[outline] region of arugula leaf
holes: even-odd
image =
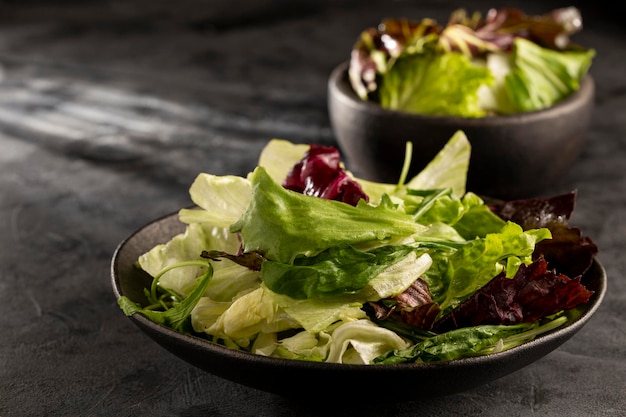
[[[155,322],[170,327],[175,330],[183,330],[184,326],[189,325],[188,320],[194,308],[203,296],[213,276],[213,270],[208,262],[204,261],[196,262],[183,262],[165,269],[161,273],[154,277],[155,283],[162,274],[173,268],[201,264],[207,268],[206,273],[198,279],[197,286],[181,301],[176,303],[170,308],[168,308],[164,311],[156,311],[149,308],[144,308],[132,301],[128,297],[123,296],[118,299],[118,304],[127,316],[139,313],[145,316]]]
[[[397,350],[391,351],[374,359],[373,364],[384,364],[403,363],[420,361],[424,362],[447,361],[462,358],[489,354],[507,350],[533,339],[540,334],[545,333],[561,326],[567,322],[567,317],[561,316],[545,322],[537,321],[533,323],[523,323],[515,325],[485,325],[463,328],[451,331],[434,336],[403,350]]]

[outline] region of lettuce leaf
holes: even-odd
[[[381,272],[402,259],[415,249],[409,246],[384,246],[375,248],[369,251],[361,251],[349,245],[343,245],[327,249],[314,257],[296,258],[293,265],[268,260],[262,263],[261,274],[263,281],[268,288],[276,293],[288,295],[294,299],[325,298],[358,291]]]
[[[400,236],[409,236],[427,228],[415,222],[411,216],[399,211],[390,203],[372,206],[362,201],[355,207],[341,202],[308,196],[284,189],[269,176],[264,168],[258,166],[251,175],[253,198],[247,210],[229,230],[241,233],[245,252],[257,251],[270,260],[291,264],[298,256],[314,256],[326,249],[341,244],[355,244],[374,240],[379,241]]]
[[[510,113],[540,110],[552,106],[579,89],[581,80],[587,72],[595,55],[595,50],[591,49],[585,50],[557,51],[542,47],[532,42],[522,38],[517,38],[514,43],[511,72],[504,77],[504,94],[500,94],[499,97],[505,97],[508,102],[500,105],[501,112],[506,109]]]
[[[389,351],[408,348],[409,343],[394,332],[385,328],[378,326],[368,320],[363,319],[351,322],[340,325],[333,331],[326,362],[337,363],[368,364],[376,358]]]
[[[462,197],[466,192],[466,185],[471,153],[471,145],[466,135],[462,130],[457,130],[450,138],[433,159],[427,164],[425,168],[421,171],[406,184],[406,188],[421,190],[431,190],[436,189],[451,188],[455,196]]]
[[[517,224],[508,221],[499,233],[491,233],[482,238],[472,240],[453,252],[439,252],[431,255],[434,259],[434,267],[427,271],[422,278],[428,283],[434,301],[438,302],[443,311],[455,306],[483,286],[504,269],[503,261],[510,257],[518,258],[529,262],[537,242],[552,237],[548,229],[537,229],[525,231]]]
[[[319,333],[334,323],[341,320],[354,320],[366,317],[365,313],[361,308],[364,303],[370,301],[376,301],[400,294],[404,291],[420,276],[432,266],[432,258],[427,254],[422,254],[419,258],[414,250],[400,261],[388,267],[370,281],[361,289],[352,293],[345,293],[339,296],[323,298],[296,299],[289,296],[268,291],[273,297],[276,303],[283,309],[306,330],[313,333]]]
[[[211,247],[226,251],[236,251],[239,244],[237,237],[223,228],[215,227],[208,223],[192,223],[187,226],[184,233],[175,236],[166,243],[157,245],[147,252],[138,257],[138,263],[141,268],[153,277],[165,268],[180,262],[199,260],[201,252],[207,247]],[[196,278],[205,272],[205,268],[201,266],[191,266],[184,268],[174,268],[160,278],[159,285],[183,296],[187,295],[196,285]],[[218,284],[222,281],[219,277],[223,269],[233,264],[229,262],[211,262],[216,277]],[[240,279],[248,281],[245,272]],[[229,272],[229,276],[236,275]],[[238,269],[244,273],[243,268]]]
[[[531,16],[516,8],[491,9],[484,17],[480,12],[469,13],[464,9],[453,10],[444,26],[434,20],[384,19],[378,26],[364,30],[353,46],[348,72],[352,89],[363,100],[374,101],[387,108],[429,115],[445,115],[471,118],[538,110],[553,105],[578,89],[578,85],[588,71],[596,51],[570,43],[570,36],[582,30],[582,15],[577,7],[563,7],[542,15]]]
[[[507,350],[533,339],[537,336],[561,326],[567,321],[567,317],[562,316],[544,321],[537,321],[533,323],[522,323],[515,325],[484,325],[458,329],[434,336],[403,350],[393,350],[374,359],[372,363],[381,364],[387,364],[413,362],[419,361],[424,362],[447,361],[462,358],[489,354]]]
[[[444,54],[433,52],[426,52],[422,54],[402,55],[382,78],[379,91],[380,106],[391,109],[428,115],[447,115],[463,117],[482,117],[487,114],[479,105],[479,88],[483,85],[490,85],[493,81],[493,77],[490,71],[485,67],[474,65],[469,57],[463,54],[455,52]]]
[[[200,209],[180,209],[179,214],[180,220],[185,223],[194,223],[207,222],[213,226],[227,228],[241,216],[248,206],[251,198],[251,184],[247,179],[236,176],[218,176],[205,173],[200,173],[192,184],[189,191],[192,200]]]
[[[272,333],[300,327],[298,323],[283,311],[276,303],[273,297],[265,287],[261,286],[254,290],[243,294],[230,303],[226,308],[220,303],[216,304],[206,296],[192,313],[192,320],[194,329],[199,332],[204,332],[222,338],[233,339],[238,345],[243,347],[248,346],[252,338],[260,332],[267,333]],[[225,308],[219,315],[220,308]]]

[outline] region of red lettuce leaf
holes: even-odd
[[[355,206],[362,199],[368,202],[368,197],[357,182],[349,176],[341,166],[339,151],[332,146],[310,145],[309,151],[305,155],[291,170],[282,185],[287,189],[307,195],[330,200],[337,200]]]
[[[390,318],[419,329],[430,330],[434,322],[441,310],[438,304],[433,302],[428,285],[423,279],[418,278],[410,287],[401,294],[390,299],[382,300],[376,303],[370,303],[370,307],[373,309],[376,320],[385,320]]]
[[[507,325],[525,322],[533,322],[543,317],[565,310],[569,310],[587,302],[594,292],[585,288],[580,282],[580,276],[572,279],[553,270],[546,269],[548,264],[545,259],[540,258],[529,265],[521,265],[514,278],[508,278],[502,273],[495,277],[486,285],[441,318],[433,326],[433,331],[440,333],[459,328],[490,324],[494,325],[503,324]]]
[[[575,206],[577,191],[546,198],[523,199],[505,202],[497,201],[489,203],[490,209],[502,219],[512,221],[519,224],[525,230],[546,227],[552,232],[552,239],[542,241],[537,244],[532,258],[536,259],[543,257],[559,272],[572,277],[582,275],[589,269],[595,256],[598,252],[598,248],[591,238],[583,235],[580,229],[575,227],[570,227],[568,223]]]

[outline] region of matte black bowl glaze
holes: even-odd
[[[341,392],[341,397],[362,396],[376,383],[379,401],[402,401],[461,392],[498,379],[536,361],[552,351],[568,340],[586,324],[600,305],[606,291],[606,273],[597,260],[583,280],[584,285],[595,292],[579,318],[568,325],[511,350],[486,356],[451,361],[444,363],[381,365],[354,365],[330,364],[271,358],[229,349],[200,338],[179,333],[151,321],[141,314],[135,314],[129,318],[153,340],[175,355],[205,371],[226,379],[261,390],[291,397],[300,397],[319,392],[321,386],[326,393]],[[112,285],[116,298],[124,295],[139,303],[145,303],[143,288],[148,287],[152,279],[134,266],[138,257],[159,243],[163,243],[184,230],[184,225],[179,222],[177,214],[172,214],[147,224],[119,244],[113,256],[111,266]]]
[[[513,115],[472,118],[421,115],[385,109],[375,103],[362,101],[354,92],[348,80],[348,63],[344,62],[334,69],[328,81],[328,102],[330,122],[348,169],[363,179],[397,184],[404,159],[406,142],[413,142],[412,175],[416,174],[434,157],[458,129],[465,132],[472,146],[467,189],[476,193],[502,199],[536,197],[547,186],[555,184],[575,161],[585,144],[593,110],[595,87],[594,81],[590,75],[586,76],[577,92],[554,106],[544,110]]]

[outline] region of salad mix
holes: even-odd
[[[122,295],[118,302],[125,315],[142,314],[156,322],[228,347],[267,356],[322,362],[365,364],[442,361],[503,351],[519,345],[574,319],[593,293],[580,280],[598,251],[593,241],[567,223],[575,204],[576,191],[550,198],[490,202],[464,189],[471,148],[465,134],[459,130],[424,170],[410,180],[406,179],[412,147],[408,142],[405,169],[396,185],[360,180],[344,169],[338,150],[328,146],[295,144],[281,139],[270,140],[260,155],[257,167],[245,177],[199,174],[189,189],[195,207],[181,209],[178,214],[186,231],[140,255],[136,265],[154,278],[145,293],[150,305],[141,306]]]
[[[445,26],[428,17],[419,21],[406,19],[385,19],[375,28],[368,28],[361,33],[352,50],[349,68],[349,76],[352,87],[361,99],[373,101],[386,108],[428,115],[446,115],[473,118],[497,114],[512,114],[543,109],[551,106],[578,90],[581,81],[590,68],[595,51],[570,42],[570,36],[582,30],[582,18],[579,10],[573,6],[554,10],[544,15],[530,16],[515,8],[491,9],[484,17],[479,11],[469,15],[464,9],[454,10]]]

